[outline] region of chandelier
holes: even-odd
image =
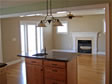
[[[42,19],[38,25],[38,27],[46,27],[46,23],[50,23],[48,24],[52,23],[54,27],[55,26],[63,26],[59,19],[58,19],[54,17],[53,18],[52,11],[52,4],[51,0],[46,0],[46,13],[47,11],[45,18],[43,20]]]

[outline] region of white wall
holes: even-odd
[[[14,17],[16,18],[9,18],[1,19],[1,22],[2,26],[1,24],[2,32],[2,43],[3,47],[2,45],[3,51],[3,61],[6,62],[11,62],[17,60],[18,60],[21,58],[16,55],[21,53],[20,44],[20,21],[41,21],[39,20],[43,18],[33,17],[20,18],[18,17],[19,18]],[[47,49],[48,50],[52,50],[52,29],[50,24],[48,27],[49,28],[44,28],[44,41],[45,45],[44,45]],[[11,40],[14,38],[16,38],[16,41]]]
[[[55,27],[54,26],[53,35],[54,39],[53,37],[53,44],[54,42],[53,47],[55,49],[70,50],[74,49],[73,48],[73,41],[72,37],[71,32],[75,32],[73,33],[78,32],[99,32],[100,35],[98,37],[98,47],[97,45],[98,49],[98,52],[105,52],[105,33],[103,32],[104,28],[104,21],[103,23],[104,19],[104,15],[92,15],[88,16],[84,16],[80,18],[74,18],[71,20],[64,18],[59,19],[62,21],[68,21],[68,33],[66,34],[58,34]]]

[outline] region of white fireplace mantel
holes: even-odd
[[[96,54],[97,52],[97,48],[98,36],[98,32],[72,32],[73,44],[73,50],[76,52],[78,52],[78,40],[91,40],[92,42],[92,54]]]

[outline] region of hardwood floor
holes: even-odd
[[[18,63],[7,67],[7,84],[26,84],[26,75],[25,66],[25,62],[20,62],[22,63]]]
[[[78,84],[105,84],[105,56],[95,55],[97,56],[93,55],[95,56],[89,55],[84,55],[84,54],[78,57]]]
[[[81,54],[83,55],[78,56],[78,84],[106,84],[104,83],[105,79],[105,56],[95,55],[97,56],[87,55]],[[8,84],[26,84],[26,78],[25,63],[23,62],[19,63],[18,63],[14,65],[8,66],[7,71],[7,78]]]

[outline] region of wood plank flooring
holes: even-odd
[[[27,84],[26,81],[26,73],[25,66],[25,62],[20,62],[22,63],[18,63],[7,67],[7,84]]]
[[[78,84],[105,84],[105,56],[95,55],[94,56],[90,55],[84,55],[84,54],[78,57]]]
[[[92,56],[94,55],[85,55],[83,54],[79,56],[78,57],[77,61],[78,59],[78,84],[106,84],[104,83],[105,79],[105,56],[96,55]],[[8,84],[27,84],[26,82],[26,78],[25,63],[23,62],[19,63],[18,63],[14,65],[8,66],[7,71],[7,78]]]

